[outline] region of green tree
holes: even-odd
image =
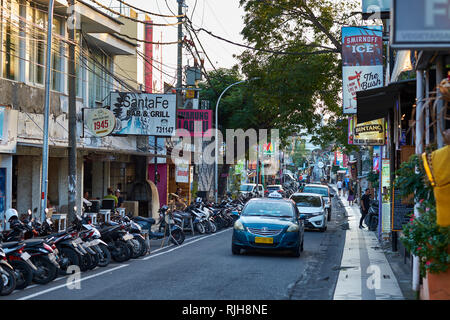
[[[351,24],[352,15],[347,13],[355,9],[355,2],[323,0],[279,0],[275,1],[265,0],[241,0],[240,2],[246,13],[244,17],[245,26],[241,33],[247,41],[260,51],[247,50],[240,57],[243,73],[249,77],[259,76],[262,80],[253,84],[255,93],[254,101],[259,114],[273,126],[281,129],[280,136],[284,138],[298,132],[300,128],[304,128],[315,137],[313,142],[323,147],[333,144],[337,147],[348,147],[346,119],[342,114],[341,102],[339,98],[342,88],[342,75],[340,26]]]

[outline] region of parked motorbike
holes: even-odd
[[[31,262],[31,255],[23,251],[26,244],[22,242],[12,242],[2,244],[4,253],[8,261],[13,268],[15,273],[16,279],[16,289],[21,290],[25,288],[30,285],[33,279],[34,273],[38,271],[37,267]]]
[[[163,232],[167,236],[168,236],[170,241],[176,245],[180,245],[184,242],[185,238],[184,232],[180,226],[175,223],[172,212],[169,210],[168,206],[164,206],[159,209],[159,232]]]
[[[368,226],[368,230],[371,231],[376,231],[378,228],[378,212],[379,206],[378,201],[374,200],[373,199],[370,203],[368,213],[364,219],[364,223]]]
[[[1,246],[0,249],[0,295],[3,296],[11,294],[15,289],[16,287],[16,277],[13,266],[12,265],[8,263],[5,252],[3,250]]]

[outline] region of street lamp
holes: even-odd
[[[219,103],[222,97],[227,90],[233,86],[244,82],[249,81],[260,79],[259,77],[255,77],[250,79],[239,81],[230,85],[226,88],[223,91],[219,97],[216,104],[215,117],[215,126],[216,130],[215,135],[215,201],[217,204],[218,200],[218,109]]]

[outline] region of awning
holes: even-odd
[[[357,123],[361,123],[386,117],[390,109],[394,109],[397,100],[400,94],[404,92],[408,94],[412,93],[415,95],[416,80],[405,80],[392,83],[387,86],[379,88],[363,91],[357,91]]]

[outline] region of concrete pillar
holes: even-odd
[[[17,187],[17,209],[19,213],[23,213],[32,208],[32,168],[33,160],[31,156],[18,156],[17,163],[18,168]]]
[[[107,190],[110,186],[110,172],[111,162],[104,162],[103,181],[103,192],[102,197],[107,194]]]
[[[77,190],[76,205],[78,209],[77,211],[80,215],[81,213],[82,206],[82,202],[81,200],[83,196],[84,175],[84,166],[83,159],[82,157],[77,159],[77,186],[76,184]]]
[[[60,208],[61,213],[68,213],[68,207],[67,209],[68,201],[68,158],[61,158],[59,159],[58,168],[59,166],[58,175],[58,183],[57,181],[58,189],[58,196],[59,200],[58,204]]]
[[[38,209],[38,216],[40,212],[41,200],[41,190],[42,169],[41,171],[42,163],[42,158],[39,156],[33,156],[31,162],[32,160],[32,185],[31,196],[32,209],[33,211],[35,207],[36,208]]]
[[[99,161],[96,161],[92,163],[92,197],[95,198],[102,198],[103,196],[103,169],[104,163]]]

